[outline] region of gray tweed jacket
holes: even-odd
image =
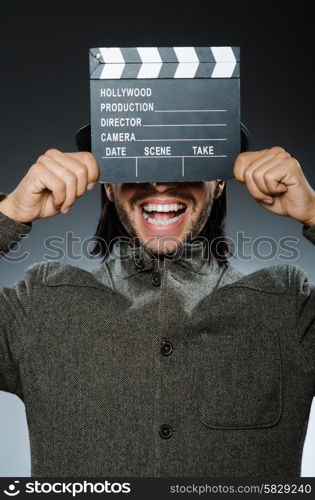
[[[24,279],[12,286],[0,288],[0,389],[18,395],[25,404],[30,436],[32,476],[148,477],[299,476],[302,451],[315,384],[315,290],[300,267],[286,265],[269,267],[244,276],[230,265],[225,271],[214,261],[208,263],[202,257],[201,246],[186,244],[187,254],[176,259],[154,260],[145,252],[139,256],[126,245],[121,245],[121,254],[91,272],[57,262],[35,264],[27,269]],[[6,252],[10,243],[31,230],[31,226],[17,222],[0,213],[0,250]],[[304,227],[303,234],[315,245],[315,227]]]

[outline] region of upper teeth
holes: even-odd
[[[154,204],[151,203],[143,205],[144,210],[151,212],[152,211],[162,212],[177,211],[181,209],[185,208],[185,205],[179,203],[169,204]]]

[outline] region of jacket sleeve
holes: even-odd
[[[296,276],[295,278],[297,283],[296,302],[296,313],[297,327],[299,334],[299,341],[303,348],[305,356],[308,360],[311,368],[315,373],[315,285],[310,283],[307,274],[300,268],[296,267]],[[309,241],[315,245],[315,226],[303,226],[302,233]],[[315,394],[315,386],[314,388],[314,396]]]
[[[36,281],[36,265],[30,267],[26,272],[25,279],[10,287],[0,287],[0,390],[15,393],[19,395],[19,373],[17,365],[18,359],[20,352],[20,344],[19,340],[21,331],[24,329],[27,321],[27,313],[29,306],[30,297]],[[6,253],[19,241],[22,236],[30,231],[32,226],[31,224],[23,224],[12,219],[0,212],[0,257]],[[6,195],[0,195],[0,200]]]

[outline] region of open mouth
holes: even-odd
[[[158,226],[168,227],[180,222],[183,218],[187,209],[187,205],[181,202],[177,202],[168,204],[146,203],[140,206],[141,213],[145,221],[151,225]]]

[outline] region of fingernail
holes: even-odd
[[[95,183],[90,183],[87,185],[87,189],[89,190],[93,189],[93,188],[95,185]]]
[[[271,199],[263,199],[262,201],[265,203],[272,204],[273,202],[273,200]]]
[[[70,207],[64,209],[62,209],[62,211],[65,215],[70,209]]]

